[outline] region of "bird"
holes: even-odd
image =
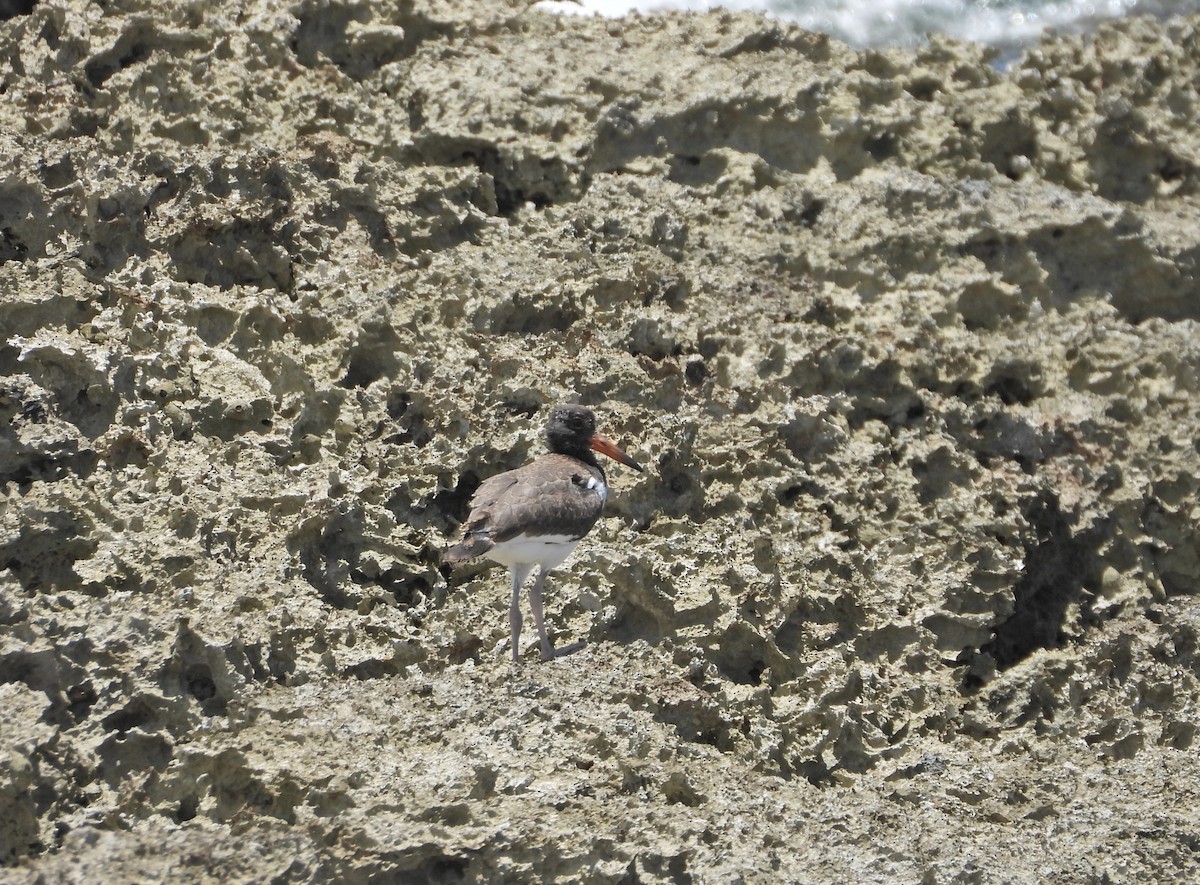
[[[545,431],[548,453],[523,466],[485,479],[471,498],[469,515],[464,523],[462,540],[444,552],[443,561],[453,566],[482,555],[509,568],[511,583],[510,621],[512,660],[519,661],[519,639],[522,626],[520,591],[535,566],[540,567],[530,592],[530,606],[539,636],[541,657],[543,662],[575,651],[587,644],[582,640],[556,651],[548,638],[544,621],[542,593],[547,575],[564,562],[601,517],[608,491],[606,474],[593,452],[598,452],[642,473],[643,469],[634,459],[597,431],[594,412],[578,404],[559,404],[550,409]]]

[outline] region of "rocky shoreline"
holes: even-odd
[[[915,52],[854,52],[824,37],[749,15],[664,16],[613,21],[552,17],[518,2],[130,2],[36,6],[0,25],[0,479],[0,864],[5,881],[1118,882],[1200,879],[1194,816],[1200,715],[1200,291],[1200,19],[1123,21],[1087,38],[1053,38],[1002,73],[981,47],[938,40]],[[452,574],[439,560],[480,480],[538,454],[547,405],[583,401],[648,472],[611,470],[608,514],[554,579],[546,607],[552,631],[590,644],[553,664],[507,662],[507,581],[484,566]]]

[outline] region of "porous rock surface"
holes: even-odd
[[[524,3],[119,0],[41,4],[0,24],[0,868],[4,881],[1117,882],[1200,878],[1197,735],[1200,718],[1200,409],[1200,20],[1129,20],[1090,37],[1050,40],[1004,72],[979,47],[936,40],[916,52],[853,52],[822,37],[750,15],[669,16],[612,21],[551,17]],[[547,405],[568,399],[595,406],[605,431],[649,467],[643,475],[612,465],[609,513],[551,584],[548,617],[559,642],[586,637],[587,649],[549,664],[507,661],[507,578],[481,564],[450,574],[438,561],[480,480],[538,454]]]

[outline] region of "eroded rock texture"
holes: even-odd
[[[1124,22],[1090,38],[1052,40],[1004,73],[977,47],[937,41],[915,53],[857,52],[775,22],[725,14],[612,21],[553,18],[512,2],[121,2],[35,5],[0,24],[0,734],[0,857],[5,881],[1107,882],[1196,880],[1200,473],[1200,20]],[[613,467],[610,513],[554,582],[548,609],[556,633],[589,637],[589,649],[549,665],[507,663],[507,583],[498,569],[443,573],[438,558],[480,480],[537,454],[546,405],[569,398],[595,406],[607,431],[651,468],[642,476]]]

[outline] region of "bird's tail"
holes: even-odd
[[[443,563],[454,566],[484,554],[493,548],[494,543],[486,533],[469,533],[464,537],[463,541],[447,549],[444,553],[442,559]]]

